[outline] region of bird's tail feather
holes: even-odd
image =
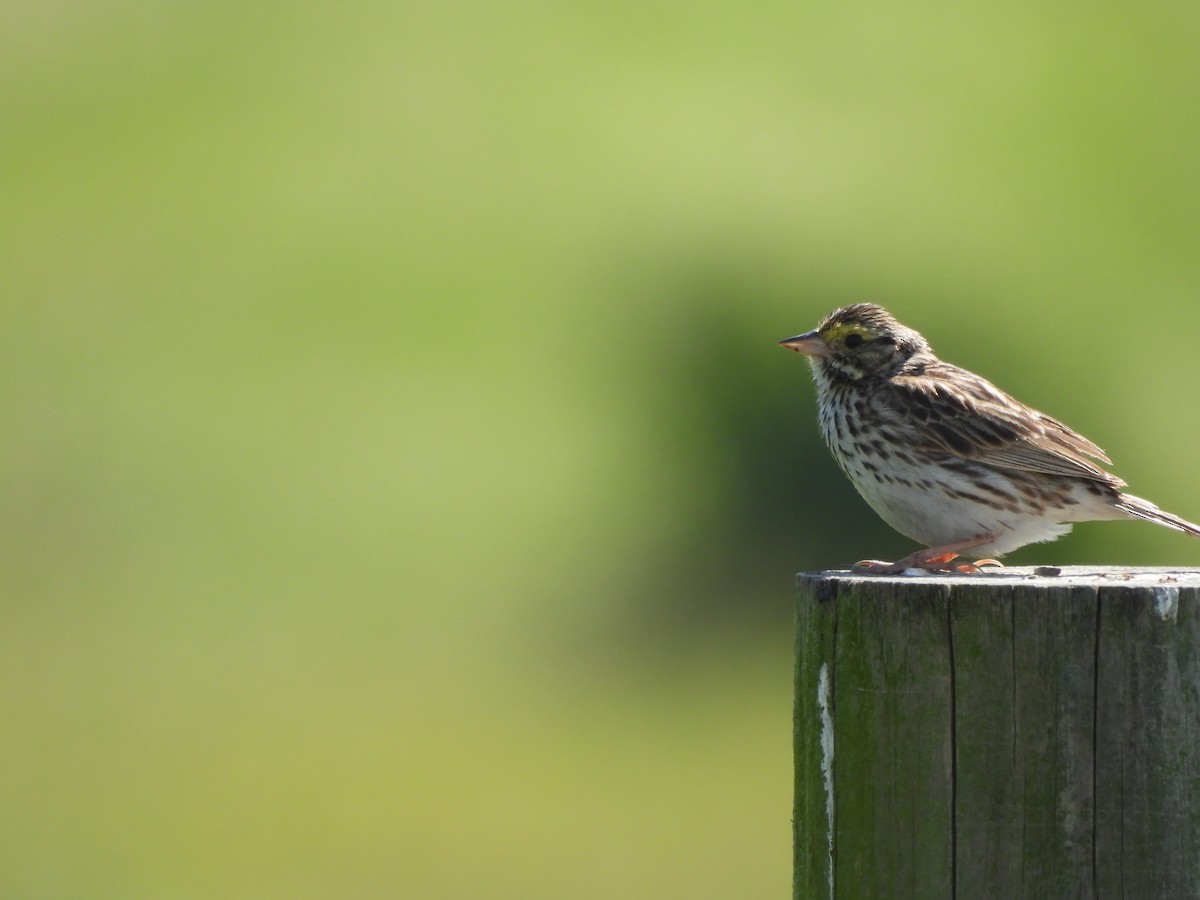
[[[1131,516],[1168,527],[1200,538],[1200,526],[1165,511],[1148,501],[1128,494],[1123,494],[1115,507]]]

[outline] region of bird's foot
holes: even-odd
[[[981,573],[985,565],[1004,567],[999,561],[991,558],[977,560],[973,563],[964,561],[954,562],[959,556],[957,551],[990,541],[992,537],[988,536],[953,545],[916,551],[903,559],[893,563],[874,560],[861,560],[852,567],[852,572],[867,574],[900,574],[912,569],[916,569],[939,574],[974,574]]]

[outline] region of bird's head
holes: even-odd
[[[858,381],[872,376],[885,378],[898,373],[913,356],[931,352],[928,344],[919,333],[902,325],[882,307],[867,303],[860,303],[834,310],[812,331],[781,341],[781,346],[809,356],[814,368],[831,377],[843,380]]]

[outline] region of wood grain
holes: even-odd
[[[1200,897],[1200,572],[1163,569],[1069,568],[1050,578],[1022,568],[984,576],[878,577],[829,572],[799,575],[796,636],[794,897]]]

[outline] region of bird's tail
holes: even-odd
[[[1117,509],[1131,516],[1168,527],[1191,535],[1200,538],[1200,526],[1165,511],[1148,501],[1128,494],[1122,494],[1116,505]]]

